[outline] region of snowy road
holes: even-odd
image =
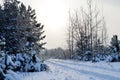
[[[50,71],[48,72],[31,73],[27,74],[27,73],[23,75],[24,79],[27,80],[120,80],[120,63],[109,63],[101,62],[97,63],[87,62],[81,62],[77,61],[63,60],[52,59],[47,61],[44,63],[48,64],[49,68],[50,66]]]

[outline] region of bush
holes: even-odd
[[[36,72],[45,71],[49,69],[47,65],[43,63],[43,61],[39,59],[36,55],[35,51],[30,51],[32,52],[28,55],[29,54],[17,53],[16,55],[14,54],[9,55],[4,53],[1,53],[0,64],[0,80],[4,80],[6,77],[5,75],[8,75],[6,76],[10,78],[11,78],[11,79],[5,79],[7,80],[11,80],[13,79],[11,77],[10,74],[16,72]]]

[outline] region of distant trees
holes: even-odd
[[[0,18],[1,16],[0,23],[0,38],[5,38],[6,45],[4,46],[6,47],[5,50],[6,51],[10,53],[13,53],[24,52],[28,50],[33,49],[37,51],[37,53],[39,53],[41,49],[45,48],[42,46],[46,43],[42,43],[42,41],[46,36],[44,34],[44,30],[43,32],[44,25],[41,25],[41,23],[38,23],[36,19],[36,14],[34,9],[32,9],[29,5],[27,9],[26,6],[22,3],[18,2],[20,1],[14,0],[4,0],[4,2],[3,6],[0,7]]]
[[[71,15],[70,13],[69,20],[68,39],[68,41],[67,41],[70,53],[70,54],[74,52],[76,52],[73,54],[76,55],[76,54],[80,56],[82,56],[88,51],[90,51],[92,53],[101,53],[105,52],[103,50],[104,45],[106,45],[107,33],[106,27],[105,24],[104,17],[102,16],[100,16],[100,12],[97,9],[96,5],[92,4],[95,2],[92,0],[87,0],[87,10],[86,10],[82,8],[80,12],[80,14],[77,10],[74,15]],[[74,48],[74,51],[73,50]]]
[[[71,54],[70,56],[69,51],[60,47],[53,49],[47,49],[43,50],[39,56],[43,58],[42,59],[46,60],[47,59],[52,59],[50,58],[55,59],[70,59],[71,58]]]

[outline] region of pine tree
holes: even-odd
[[[45,48],[42,46],[46,43],[42,43],[42,40],[47,36],[43,35],[44,31],[43,32],[44,25],[41,25],[41,23],[38,23],[36,19],[36,14],[34,9],[32,9],[29,5],[27,9],[26,6],[22,3],[18,2],[20,1],[14,0],[5,0],[4,3],[4,8],[0,10],[0,13],[2,17],[3,15],[1,22],[1,33],[0,35],[4,37],[6,40],[6,49],[4,49],[10,53],[15,53],[29,51],[29,49],[33,49],[37,51],[37,53],[39,53],[41,49]]]
[[[32,24],[30,28],[26,30],[26,31],[31,34],[28,36],[27,37],[27,43],[28,41],[30,45],[34,47],[31,47],[36,50],[38,52],[45,47],[42,46],[47,43],[43,43],[39,41],[41,41],[47,36],[43,35],[44,31],[43,32],[44,25],[41,25],[41,23],[38,23],[36,19],[36,14],[34,8],[32,11],[32,9],[29,5],[27,11],[29,17],[29,21],[31,21],[31,25]]]

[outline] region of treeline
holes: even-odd
[[[43,60],[50,59],[69,59],[70,58],[70,54],[67,52],[69,51],[64,49],[60,47],[59,48],[51,49],[46,49],[42,51],[41,50],[41,54],[39,54],[39,57],[43,59]]]
[[[97,52],[95,51],[96,52],[92,51],[94,52],[89,51],[85,51],[85,53],[81,53],[77,54],[79,53],[75,50],[74,49],[72,55],[69,50],[70,49],[63,49],[59,47],[60,48],[52,49],[46,49],[40,53],[42,54],[38,55],[44,60],[49,59],[71,59],[85,61],[90,61],[97,62],[102,61],[113,62],[120,61],[120,40],[119,40],[117,35],[113,35],[113,37],[111,39],[110,44],[106,46],[102,46],[100,52],[98,50]],[[105,51],[102,51],[103,50]]]

